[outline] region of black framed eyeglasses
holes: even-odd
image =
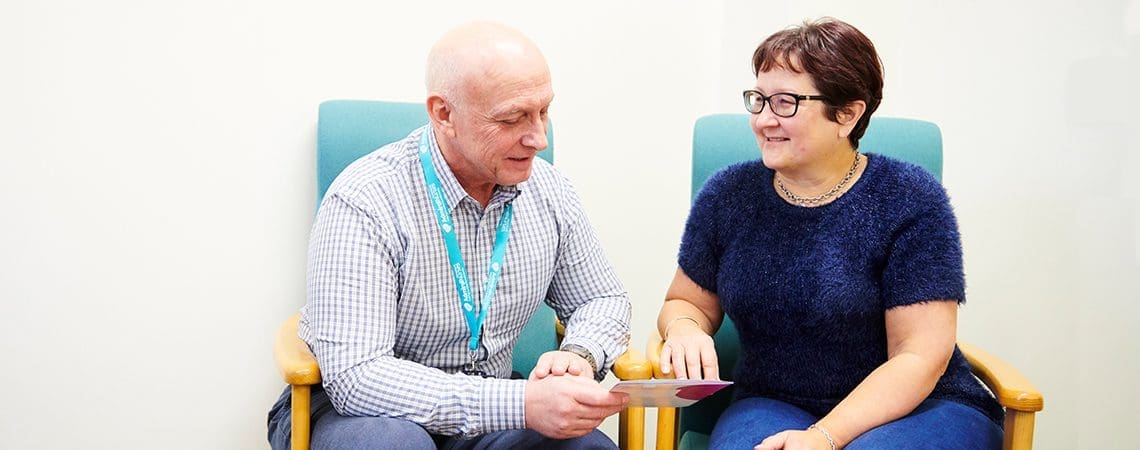
[[[794,116],[798,111],[798,107],[801,100],[817,100],[826,101],[827,97],[819,95],[805,95],[789,93],[777,93],[770,96],[764,96],[760,91],[754,90],[746,90],[742,92],[746,110],[753,114],[758,114],[763,111],[765,104],[768,104],[774,114],[780,117],[788,118]]]

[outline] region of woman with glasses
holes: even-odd
[[[736,325],[742,346],[734,376],[736,397],[715,426],[709,447],[732,449],[1000,448],[1002,409],[972,374],[956,343],[957,307],[964,299],[962,256],[957,224],[944,189],[922,168],[859,149],[859,141],[882,98],[883,76],[880,60],[869,38],[847,23],[826,18],[774,33],[752,55],[757,84],[743,94],[763,159],[731,166],[710,178],[694,203],[681,242],[678,268],[657,321],[665,341],[661,356],[662,371],[684,378],[719,379],[712,337],[726,313]]]

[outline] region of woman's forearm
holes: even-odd
[[[942,360],[912,352],[900,352],[875,370],[829,413],[818,422],[818,426],[824,428],[841,448],[862,434],[871,429],[907,415],[929,396],[946,367],[949,360]]]

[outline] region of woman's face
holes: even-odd
[[[824,158],[837,146],[847,142],[845,137],[840,137],[840,125],[826,117],[826,104],[819,100],[800,100],[797,112],[791,117],[781,117],[773,114],[771,105],[765,104],[760,114],[752,114],[750,122],[766,166],[775,170],[794,170],[807,166]],[[765,96],[781,93],[800,95],[820,95],[807,73],[798,73],[782,68],[774,68],[770,71],[758,73],[755,88]]]

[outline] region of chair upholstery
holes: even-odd
[[[1013,367],[969,344],[959,343],[960,347],[973,367],[975,373],[995,394],[1006,411],[1004,449],[1031,449],[1035,413],[1043,408],[1043,400],[1039,391]],[[731,164],[760,158],[760,152],[749,124],[750,116],[746,114],[719,114],[701,117],[695,124],[692,153],[692,195],[694,199],[707,179],[721,169]],[[941,180],[942,164],[942,146],[940,130],[935,124],[918,120],[895,118],[873,118],[860,144],[860,151],[888,156],[919,165]],[[708,437],[717,419],[731,399],[731,389],[726,389],[710,397],[684,409],[662,408],[658,413],[656,449],[707,449]],[[722,377],[731,380],[740,345],[735,326],[726,316],[714,339]],[[655,332],[648,341],[647,354],[656,377],[666,377],[660,372],[659,360],[662,342]]]
[[[386,144],[403,138],[413,130],[429,122],[424,104],[354,100],[333,100],[324,102],[319,106],[317,151],[317,192],[318,206],[330,184],[342,170],[355,160]],[[311,386],[321,382],[319,367],[307,344],[299,338],[297,331],[299,314],[294,314],[279,326],[274,348],[275,359],[282,378],[292,388],[292,449],[308,449],[310,430],[309,415]],[[552,309],[545,304],[540,306],[523,331],[513,353],[513,370],[523,374],[529,373],[543,352],[557,349],[563,331]],[[642,408],[630,408],[621,413],[619,442],[623,449],[643,448],[644,412]],[[648,362],[638,351],[630,350],[617,359],[613,371],[620,379],[647,379],[652,375]],[[547,126],[548,148],[537,155],[553,163],[553,144],[552,127]]]

